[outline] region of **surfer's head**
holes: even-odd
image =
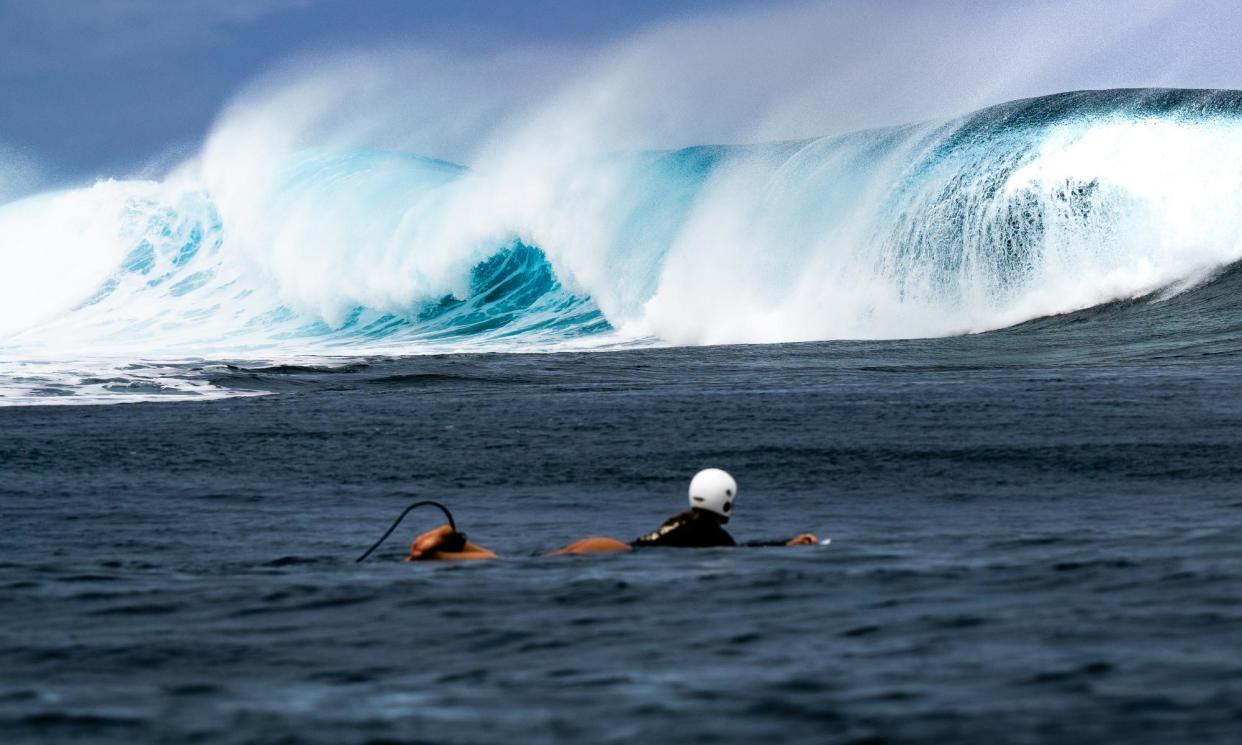
[[[689,503],[692,508],[716,514],[727,521],[731,515],[732,505],[738,491],[736,481],[725,471],[715,468],[700,470],[692,479],[689,488]]]

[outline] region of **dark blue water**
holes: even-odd
[[[1121,304],[986,335],[914,342],[842,343],[538,355],[480,355],[351,360],[347,366],[186,369],[226,388],[267,391],[273,395],[209,402],[0,409],[0,736],[5,743],[609,743],[618,742],[1015,743],[1233,743],[1242,741],[1242,382],[1236,275],[1165,302]],[[727,467],[742,486],[731,531],[742,540],[812,531],[833,541],[824,547],[653,551],[548,560],[537,555],[590,533],[633,538],[684,507],[686,480],[701,466]],[[445,500],[471,538],[502,553],[503,561],[465,565],[403,565],[404,543],[435,516],[420,512],[367,564],[353,561],[415,496]]]

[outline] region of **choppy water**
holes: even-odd
[[[0,409],[0,728],[7,743],[741,742],[910,743],[1236,743],[1242,735],[1242,375],[1230,312],[1202,324],[1202,307],[1233,297],[1231,277],[1159,305],[1123,305],[983,336],[947,340],[353,360],[344,367],[206,368],[185,373],[222,388],[263,390],[273,395],[202,402]],[[747,540],[814,530],[833,544],[803,549],[655,550],[618,556],[544,559],[537,554],[589,533],[632,538],[683,506],[685,479],[707,464],[730,468],[742,486],[732,533]],[[504,561],[472,565],[403,565],[401,544],[433,517],[419,514],[370,562],[352,562],[414,495],[448,501],[470,537],[503,553]]]

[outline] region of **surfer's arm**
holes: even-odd
[[[818,544],[818,539],[814,534],[808,533],[803,533],[789,539],[762,541],[751,541],[740,544],[745,547],[770,547],[785,546],[814,545]]]
[[[406,561],[494,559],[498,557],[495,553],[477,544],[467,541],[459,548],[453,545],[456,534],[447,523],[419,536],[412,542]]]

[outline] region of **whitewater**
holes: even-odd
[[[1217,90],[1128,89],[1072,92],[1000,104],[957,118],[796,141],[633,150],[573,146],[557,133],[534,139],[523,129],[465,164],[398,149],[281,142],[269,112],[233,111],[216,128],[198,155],[158,179],[101,180],[92,186],[41,192],[0,205],[0,405],[229,394],[166,363],[297,360],[449,352],[529,352],[681,345],[942,337],[993,330],[1134,297],[1156,302],[1203,283],[1242,257],[1242,92]]]

